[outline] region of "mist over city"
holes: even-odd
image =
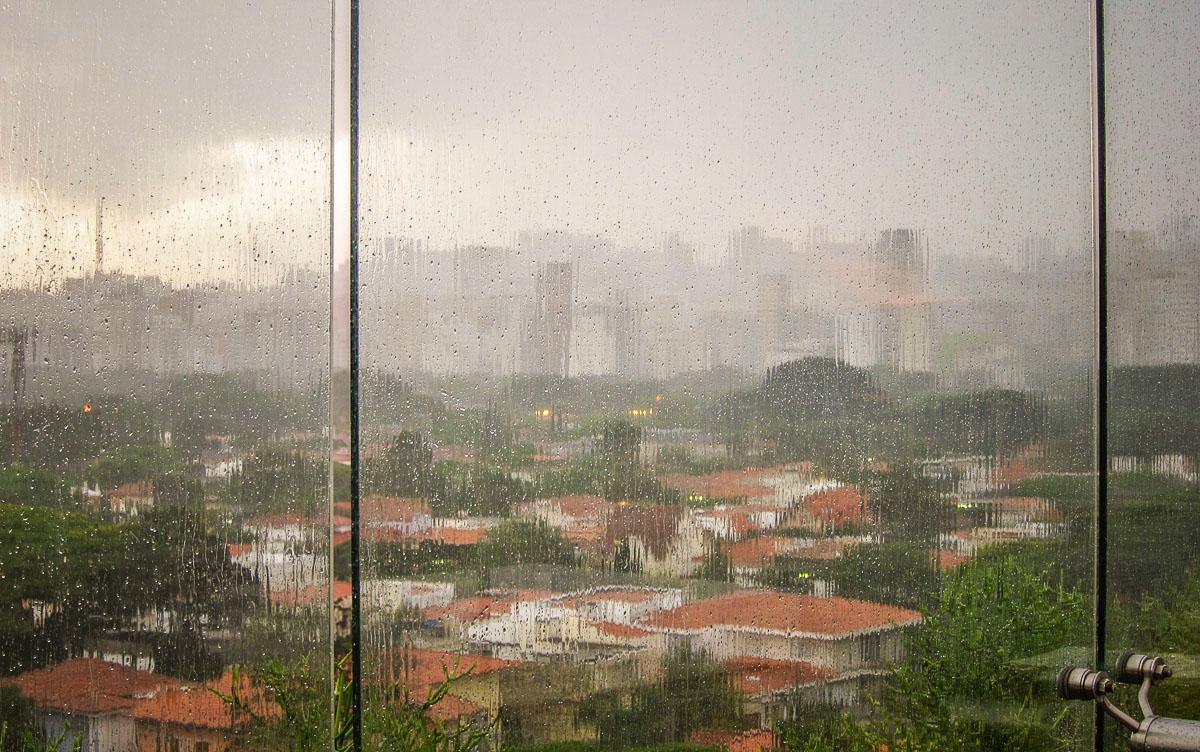
[[[186,752],[408,750],[535,752],[910,752],[1095,749],[1092,703],[1064,699],[1061,669],[1111,663],[1124,651],[1165,656],[1175,674],[1153,697],[1163,717],[1194,717],[1200,704],[1200,418],[1200,175],[1197,10],[1183,5],[1106,3],[1106,119],[1098,119],[1092,3],[636,2],[358,5],[357,78],[351,81],[349,3],[69,2],[0,11],[0,752]]]

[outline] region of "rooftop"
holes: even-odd
[[[15,677],[0,680],[0,685],[17,686],[23,695],[39,707],[79,714],[98,714],[131,709],[139,697],[165,687],[178,685],[179,681],[171,677],[144,671],[99,659],[75,658],[45,668],[27,672]]]
[[[922,615],[917,611],[847,598],[825,598],[781,592],[748,590],[710,598],[657,614],[644,621],[643,626],[669,631],[688,631],[720,626],[745,630],[779,632],[791,635],[830,638],[880,630],[895,625],[899,626],[919,623]]]

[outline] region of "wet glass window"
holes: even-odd
[[[236,752],[243,750],[614,752],[1123,749],[1140,719],[1135,673],[1154,672],[1154,713],[1200,720],[1197,663],[1200,270],[1195,148],[1198,13],[1169,3],[1043,3],[690,2],[403,4],[343,0],[200,4],[124,1],[0,7],[0,752]],[[1117,684],[1073,695],[1066,666],[1106,669]],[[1103,694],[1138,718],[1105,720],[1077,696]]]
[[[0,10],[0,217],[0,356],[4,391],[0,420],[0,749],[104,752],[300,749],[328,743],[330,710],[329,523],[330,260],[329,9],[323,2],[272,4],[105,3],[10,4]],[[303,724],[299,737],[281,719]]]

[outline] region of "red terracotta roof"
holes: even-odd
[[[740,541],[729,546],[727,554],[731,563],[736,566],[755,566],[772,560],[778,556],[792,556],[819,559],[834,559],[840,557],[847,546],[854,543],[853,539],[837,538],[829,538],[813,541],[777,536],[766,536]]]
[[[688,737],[688,742],[697,745],[722,747],[730,752],[761,752],[780,748],[779,742],[774,731],[770,729],[763,729],[744,732],[739,732],[711,729],[699,729],[692,732]]]
[[[836,523],[846,521],[860,521],[864,519],[868,510],[868,496],[852,486],[827,489],[805,497],[804,505],[809,507],[812,514],[819,519]]]
[[[724,662],[732,685],[741,692],[750,695],[772,692],[782,689],[795,687],[831,678],[832,672],[808,662],[779,660],[753,657],[737,657]]]
[[[377,680],[388,684],[397,683],[409,689],[415,699],[424,699],[425,695],[421,691],[444,682],[448,676],[481,675],[520,664],[516,661],[498,659],[488,656],[414,648],[408,648],[401,650],[384,650],[372,662]]]
[[[217,681],[206,684],[192,684],[173,687],[138,701],[130,714],[136,719],[157,724],[169,724],[218,729],[228,729],[234,725],[234,714],[231,706],[213,692],[214,688],[223,695],[230,695],[233,684],[233,673],[228,670]],[[247,700],[255,711],[261,715],[278,715],[281,711],[274,701],[267,699],[265,690],[254,686],[248,675],[242,674],[238,677],[239,695]]]
[[[370,526],[362,531],[363,540],[382,542],[400,542],[407,541],[415,543],[428,542],[445,545],[462,546],[477,544],[487,539],[487,529],[482,527],[464,528],[438,526],[415,531],[406,531],[391,527]]]
[[[327,526],[329,521],[314,517],[304,517],[297,513],[282,513],[257,517],[246,520],[244,524],[251,527],[280,527],[291,526],[310,527],[314,528]]]
[[[747,590],[699,601],[654,615],[643,622],[644,626],[669,630],[694,630],[716,626],[832,637],[868,630],[877,630],[892,624],[902,625],[918,623],[922,615],[917,611],[847,598],[824,598],[780,592]]]
[[[382,521],[406,521],[415,519],[420,516],[427,516],[431,514],[430,510],[424,500],[418,498],[369,496],[361,500],[361,520]]]
[[[328,595],[328,585],[311,585],[303,588],[273,591],[268,594],[268,598],[272,603],[288,605],[307,605],[325,603]],[[352,583],[343,581],[335,581],[333,585],[334,601],[348,601],[352,598],[353,588]]]
[[[635,536],[639,538],[655,556],[660,558],[666,555],[684,514],[684,507],[676,505],[630,504],[623,506],[617,506],[613,511],[605,528],[605,546],[611,549],[616,542]]]
[[[658,482],[665,487],[691,494],[699,494],[709,498],[735,498],[740,497],[749,498],[773,495],[771,488],[761,483],[761,478],[766,472],[758,469],[748,470],[721,471],[702,475],[674,474],[658,475]]]
[[[599,631],[621,638],[636,638],[646,636],[651,633],[644,629],[638,627],[612,622],[603,621],[594,623]]]
[[[540,600],[550,598],[558,594],[552,591],[534,590],[519,590],[502,594],[486,595],[456,600],[444,606],[430,606],[423,610],[423,617],[431,619],[451,618],[461,622],[471,622],[484,617],[508,613],[512,606],[518,602]]]
[[[955,568],[968,560],[968,557],[952,549],[943,548],[938,551],[938,566],[941,571],[946,571]]]
[[[112,489],[109,493],[111,497],[132,498],[152,498],[153,494],[153,483],[149,481],[138,481],[140,482],[127,483]]]
[[[613,601],[633,603],[639,603],[647,601],[660,594],[660,591],[645,588],[607,587],[580,593],[574,593],[559,600],[560,603],[566,606],[574,606],[589,602],[602,601]]]
[[[132,708],[138,696],[166,687],[178,685],[179,680],[165,675],[155,674],[99,659],[76,658],[0,681],[0,684],[16,686],[25,697],[40,707],[80,714],[97,714]]]
[[[235,557],[251,552],[254,548],[253,544],[226,544],[230,558]]]
[[[446,694],[435,704],[431,707],[428,713],[431,717],[444,721],[455,721],[465,716],[471,716],[479,712],[482,708],[475,704],[450,694]],[[422,700],[428,696],[428,689],[423,693]]]

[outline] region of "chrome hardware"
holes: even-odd
[[[1136,750],[1171,752],[1200,752],[1200,721],[1166,718],[1155,715],[1149,700],[1149,689],[1173,674],[1162,658],[1127,652],[1118,659],[1116,667],[1116,680],[1123,683],[1140,684],[1138,700],[1140,709],[1144,717],[1140,723],[1111,702],[1107,696],[1116,688],[1113,680],[1105,672],[1068,666],[1060,671],[1057,680],[1057,691],[1059,698],[1067,700],[1092,700],[1100,704],[1107,714],[1131,731],[1130,748]]]

